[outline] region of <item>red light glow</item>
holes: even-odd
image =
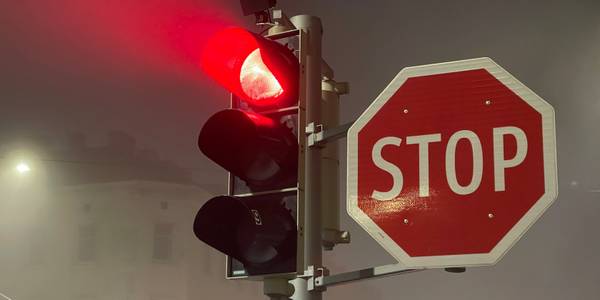
[[[56,73],[74,75],[74,80],[116,78],[140,80],[140,75],[158,76],[157,80],[179,80],[183,79],[197,81],[197,63],[202,46],[216,32],[239,21],[229,4],[222,1],[196,0],[133,0],[123,1],[89,0],[82,1],[64,0],[41,1],[37,0],[2,1],[0,12],[3,27],[12,29],[2,33],[2,51],[4,56],[4,45],[11,55],[7,62],[21,58],[22,62],[14,61],[14,70],[21,70],[26,62],[36,62],[25,65],[36,69],[29,70],[30,75],[43,80],[56,77]],[[73,84],[66,79],[66,84]]]
[[[299,68],[298,60],[290,49],[276,42],[241,28],[226,28],[216,33],[206,44],[201,57],[201,67],[209,76],[238,97],[254,106],[267,107],[284,107],[297,101]]]
[[[272,73],[264,63],[261,56],[260,49],[255,49],[245,60],[240,71],[240,81],[242,89],[249,97],[255,100],[262,100],[280,96],[283,92],[282,87]]]

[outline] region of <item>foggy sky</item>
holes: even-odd
[[[600,263],[598,234],[600,210],[600,189],[600,142],[598,130],[600,109],[600,1],[302,1],[280,0],[279,5],[289,16],[304,13],[320,16],[324,24],[323,56],[334,69],[338,80],[350,82],[351,92],[342,98],[342,123],[354,120],[403,67],[485,56],[490,57],[551,104],[556,110],[559,174],[559,199],[495,267],[469,269],[464,275],[430,271],[375,280],[330,289],[325,294],[326,299],[338,299],[350,289],[372,288],[384,299],[596,299],[600,297]],[[196,147],[196,138],[202,124],[211,114],[228,105],[227,93],[196,70],[194,54],[199,42],[216,29],[229,24],[249,24],[252,20],[243,18],[237,1],[123,1],[79,1],[54,1],[4,1],[0,6],[0,114],[0,138],[4,140],[27,135],[43,134],[60,140],[71,131],[83,131],[99,144],[105,132],[116,129],[130,133],[143,145],[157,150],[162,158],[195,170],[196,181],[219,182],[225,173],[200,154]],[[326,254],[326,263],[335,266],[332,273],[394,262],[392,258],[344,214],[341,222],[352,234],[353,242]]]

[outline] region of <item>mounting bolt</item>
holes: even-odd
[[[283,18],[283,14],[282,10],[278,9],[276,9],[272,11],[272,15],[273,19],[278,21],[279,20]]]
[[[489,106],[490,104],[491,106],[492,101],[488,99],[489,100],[485,100],[485,105]]]

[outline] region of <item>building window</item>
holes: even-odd
[[[44,264],[45,262],[45,257],[47,249],[47,247],[46,243],[42,240],[35,238],[34,238],[30,240],[29,251],[28,265],[33,266],[39,266]]]
[[[169,206],[169,203],[166,201],[161,201],[160,204],[161,209],[164,210],[168,210]]]
[[[90,213],[91,209],[91,204],[89,203],[85,203],[82,205],[82,209],[83,213]]]
[[[154,236],[153,259],[159,262],[164,262],[171,261],[172,257],[173,247],[173,224],[169,223],[160,223],[154,225]]]
[[[95,224],[86,224],[84,225],[80,225],[79,230],[78,242],[77,257],[77,261],[85,263],[88,262],[92,262],[96,260],[97,238],[97,230]]]
[[[29,235],[24,236],[27,240],[28,248],[26,252],[28,255],[26,262],[28,266],[39,266],[45,263],[46,254],[48,250],[49,246],[47,242],[46,236],[44,228],[38,227],[30,230]]]
[[[94,300],[98,299],[95,295],[87,294],[79,294],[74,297],[74,299],[81,300]]]

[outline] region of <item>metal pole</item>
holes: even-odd
[[[293,293],[294,287],[289,283],[287,279],[283,278],[265,278],[263,281],[263,293],[271,300],[287,300]]]
[[[321,213],[320,194],[321,172],[320,168],[321,154],[319,147],[310,147],[306,149],[305,170],[305,225],[304,232],[305,236],[304,251],[304,270],[308,270],[311,265],[315,269],[322,267],[321,228]],[[306,108],[306,124],[312,123],[316,125],[321,124],[321,65],[322,59],[321,50],[322,27],[320,18],[308,15],[298,15],[289,19],[297,29],[306,32],[308,39],[307,43],[305,68]],[[322,292],[316,288],[308,292],[306,278],[294,280],[295,293],[292,299],[303,300],[322,300]]]
[[[348,232],[340,230],[339,189],[339,164],[338,143],[335,139],[323,140],[322,142],[322,188],[321,192],[322,214],[322,243],[324,250],[331,251],[336,244],[350,242],[350,236]],[[333,71],[329,67],[329,74],[323,74],[322,89],[322,118],[324,130],[317,135],[317,138],[321,137],[324,139],[331,133],[336,132],[339,136],[345,134],[345,130],[339,130],[339,103],[340,94],[345,94],[348,90],[347,82],[338,84],[333,78]],[[317,140],[317,145],[321,145]]]
[[[290,299],[295,300],[306,300],[311,299],[309,293],[307,284],[307,280],[304,278],[297,278],[289,282],[293,285],[294,289],[294,292]]]
[[[340,226],[339,211],[339,169],[338,146],[337,140],[326,144],[322,150],[322,188],[321,192],[322,214],[322,225],[323,229],[322,238],[322,244],[325,250],[332,250],[337,243]],[[339,125],[339,96],[335,90],[335,81],[331,80],[324,80],[322,83],[322,120],[325,129],[333,128]]]

